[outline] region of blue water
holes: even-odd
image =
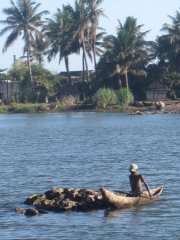
[[[89,112],[77,113],[72,112],[68,113],[44,114],[0,115],[0,137],[1,141],[0,154],[0,240],[26,240],[85,239],[89,240],[94,239],[160,239],[164,240],[179,239],[180,221],[180,191],[179,187],[180,181],[180,150],[179,146],[180,140],[180,115],[167,115],[163,114],[143,116],[132,116],[120,113],[99,113]],[[54,187],[70,187],[98,189],[103,186],[113,190],[129,191],[128,169],[131,162],[139,164],[140,171],[145,177],[151,188],[163,185],[165,190],[159,201],[142,208],[134,208],[125,210],[109,211],[102,210],[87,212],[80,212],[50,213],[32,217],[27,217],[14,211],[16,207],[24,207],[23,202],[28,196],[34,193],[42,193]]]

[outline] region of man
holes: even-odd
[[[150,197],[152,196],[150,190],[150,189],[145,179],[142,175],[138,173],[138,165],[133,163],[132,165],[131,163],[129,170],[131,173],[129,177],[130,181],[131,190],[133,195],[137,196],[141,194],[142,192],[142,181],[145,186],[148,192]]]

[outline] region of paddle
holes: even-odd
[[[134,197],[138,197],[147,199],[151,199],[149,200],[153,199],[153,196],[151,197],[141,195],[137,196],[133,196],[133,194],[131,193],[129,193],[121,191],[114,190],[113,192],[119,193],[127,195]]]

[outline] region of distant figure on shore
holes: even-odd
[[[165,108],[165,103],[162,101],[158,101],[160,100],[156,101],[155,102],[155,106],[157,110],[161,110]]]
[[[148,192],[150,197],[151,197],[151,194],[150,189],[145,179],[142,175],[138,173],[138,165],[133,163],[130,166],[129,170],[131,174],[130,175],[129,177],[130,181],[131,191],[134,196],[139,196],[142,192],[142,183],[144,184]]]

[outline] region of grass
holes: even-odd
[[[6,106],[2,105],[0,107],[0,114],[3,113],[7,113],[7,109]]]
[[[61,110],[60,106],[57,108],[55,104],[54,105],[50,104],[40,103],[25,103],[27,104],[19,103],[12,103],[14,104],[6,105],[1,105],[0,108],[0,112],[1,114],[6,113],[38,113],[49,112],[57,110]]]
[[[52,103],[47,104],[43,103],[11,103],[13,104],[6,105],[2,104],[1,106],[0,104],[0,114],[6,114],[25,113],[36,113],[55,112],[67,111],[76,110],[80,110],[81,108],[81,106],[65,106],[60,104]],[[117,105],[110,106],[105,109],[104,108],[100,109],[93,108],[95,109],[93,110],[100,111],[112,111],[121,112],[125,110],[125,108],[117,104]],[[84,108],[83,109],[84,111]],[[91,109],[92,111],[92,108]]]
[[[75,106],[65,106],[61,104],[51,103],[48,104],[44,103],[12,103],[8,105],[1,104],[3,105],[0,105],[0,114],[6,114],[23,113],[37,113],[54,112],[68,111],[75,108],[73,107]]]

